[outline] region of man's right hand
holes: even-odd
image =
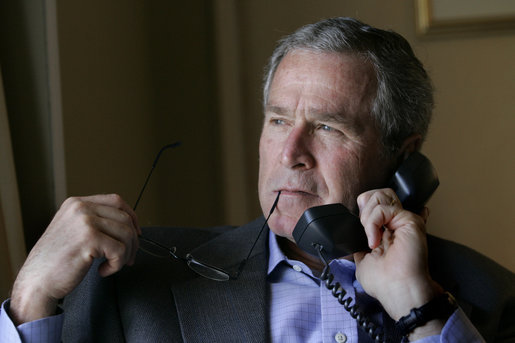
[[[99,267],[98,273],[104,277],[119,271],[125,264],[133,265],[138,247],[138,237],[141,233],[134,210],[117,195],[93,195],[95,196],[70,198],[65,201],[44,233],[31,251],[16,279],[11,296],[10,313],[16,325],[50,316],[55,314],[58,300],[69,294],[82,280],[88,271],[94,259],[103,257],[107,259]]]

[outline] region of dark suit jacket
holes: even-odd
[[[112,342],[126,341],[173,342],[263,342],[268,340],[266,275],[268,254],[267,242],[268,232],[263,232],[239,279],[225,282],[212,281],[199,276],[190,270],[184,263],[169,259],[162,259],[140,252],[136,264],[125,268],[116,275],[103,279],[97,276],[96,269],[99,262],[95,263],[85,280],[65,301],[65,320],[63,334],[63,341]],[[460,245],[429,236],[430,264],[432,275],[442,286],[453,293],[469,317],[488,342],[513,342],[515,335],[515,275],[472,250]],[[235,271],[240,262],[245,258],[265,219],[261,218],[240,228],[224,227],[205,229],[164,228],[146,228],[143,234],[170,247],[177,246],[179,256],[190,252],[195,258],[230,271]]]

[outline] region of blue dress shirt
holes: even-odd
[[[269,241],[269,250],[268,283],[270,294],[270,333],[272,342],[314,342],[333,343],[358,342],[358,330],[357,323],[324,285],[303,262],[288,259],[279,248],[275,235],[270,230]],[[347,294],[354,299],[353,304],[357,301],[361,310],[375,323],[381,325],[382,321],[381,306],[376,300],[366,294],[355,277],[355,264],[347,260],[341,259],[330,261],[330,268],[335,277]],[[448,320],[440,335],[431,336],[416,341],[420,343],[445,342],[485,342],[462,311],[458,309]]]
[[[61,341],[61,335],[64,317],[62,312],[54,316],[22,324],[16,327],[15,326],[8,315],[10,301],[6,300],[2,305],[0,312],[0,343],[22,342],[39,343],[56,343]]]

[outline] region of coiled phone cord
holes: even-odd
[[[352,318],[356,320],[360,328],[362,329],[376,342],[389,343],[383,332],[382,328],[366,317],[359,309],[358,304],[351,305],[353,299],[349,296],[345,297],[347,293],[341,286],[342,285],[338,282],[333,283],[334,279],[334,275],[332,274],[328,263],[322,254],[323,246],[316,243],[314,245],[320,258],[324,264],[324,268],[320,277],[326,287],[338,301],[348,311]]]

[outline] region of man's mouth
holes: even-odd
[[[282,191],[281,189],[281,194],[284,195],[313,195],[309,193],[308,192],[299,190],[295,190],[283,189]]]
[[[281,191],[281,196],[315,196],[317,195],[309,191],[301,189],[289,188],[283,188],[275,191],[276,192]]]

